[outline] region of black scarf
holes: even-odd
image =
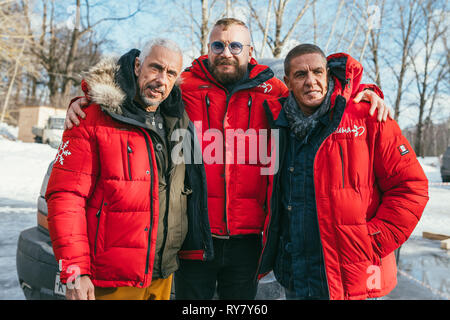
[[[121,107],[122,108],[123,116],[133,119],[141,123],[145,123],[145,117],[140,110],[143,110],[142,106],[134,100],[139,90],[137,83],[137,78],[134,71],[136,57],[139,57],[140,51],[137,49],[133,49],[119,58],[118,62],[119,68],[115,76],[116,82],[125,93],[126,97]],[[181,97],[181,91],[178,86],[174,86],[168,97],[163,101],[161,103],[158,108],[161,110],[161,113],[168,116],[182,118],[184,107]]]
[[[283,107],[290,129],[300,141],[303,141],[308,134],[314,129],[317,124],[320,117],[327,113],[330,109],[330,104],[331,95],[333,91],[334,87],[334,82],[330,79],[328,82],[328,90],[324,100],[321,104],[311,116],[306,116],[299,107],[297,102],[292,92],[291,91]]]

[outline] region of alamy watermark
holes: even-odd
[[[193,137],[188,129],[176,129],[171,135],[170,140],[177,143],[173,148],[171,154],[173,164],[199,164],[203,163],[208,164],[239,164],[260,165],[260,175],[272,175],[278,173],[279,163],[279,129],[274,129],[270,130],[266,129],[261,129],[257,130],[252,128],[246,130],[240,129],[226,129],[223,131],[213,128],[202,131],[202,121],[195,121],[194,125],[197,136]]]

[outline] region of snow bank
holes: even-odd
[[[4,139],[13,140],[13,141],[17,140],[18,132],[18,127],[14,127],[9,125],[5,123],[0,123],[0,139]]]
[[[27,143],[19,141],[12,141],[5,139],[0,139],[0,194],[1,206],[12,204],[19,202],[31,203],[35,207],[42,182],[49,164],[54,159],[56,154],[56,150],[45,144]]]
[[[440,162],[438,157],[425,157],[423,158],[419,157],[418,159],[426,175],[429,180],[429,182],[442,182],[442,179],[440,173]]]
[[[439,185],[442,181],[440,173],[440,163],[438,157],[426,157],[418,159],[429,181],[429,200],[421,218],[412,235],[421,236],[423,231],[450,235],[450,213],[449,209],[450,201],[450,186]]]

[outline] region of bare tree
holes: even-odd
[[[382,57],[383,61],[390,70],[395,79],[394,85],[396,85],[395,92],[394,110],[395,116],[395,120],[398,121],[400,117],[401,110],[400,108],[403,94],[408,87],[407,82],[405,85],[407,71],[410,69],[411,65],[410,52],[416,42],[418,34],[420,30],[418,27],[422,14],[420,3],[420,1],[399,1],[394,3],[393,7],[391,11],[397,13],[392,28],[400,31],[390,38],[394,46],[390,48],[390,50],[385,52],[385,55]],[[397,48],[400,50],[397,56]]]
[[[92,56],[98,58],[100,53],[98,44],[103,40],[97,40],[92,37],[97,26],[108,21],[122,21],[131,18],[141,11],[141,4],[142,0],[138,0],[136,10],[123,16],[109,16],[92,21],[90,13],[92,6],[89,0],[74,0],[74,10],[72,18],[63,23],[58,21],[56,12],[57,8],[57,4],[55,0],[41,0],[42,8],[42,19],[40,32],[32,32],[29,8],[24,2],[24,10],[32,44],[31,49],[36,58],[36,62],[45,70],[46,79],[45,84],[49,91],[49,100],[52,105],[57,105],[66,102],[73,86],[76,81],[76,76],[90,65],[79,64],[84,60],[90,61]],[[33,89],[31,91],[35,99],[38,80],[34,79]],[[97,2],[96,6],[102,5],[102,2]]]
[[[284,46],[290,38],[293,32],[298,24],[309,8],[317,0],[305,0],[302,6],[297,3],[295,4],[299,9],[294,19],[287,22],[285,18],[286,8],[290,0],[279,0],[273,2],[273,6],[275,18],[275,25],[273,29],[273,36],[267,36],[267,43],[271,50],[274,57],[279,58]],[[246,0],[250,9],[252,17],[256,20],[258,27],[261,32],[265,33],[266,27],[261,18],[259,13],[251,0]],[[283,36],[281,30],[287,26],[287,31]]]
[[[69,49],[67,56],[64,73],[65,73],[62,90],[65,97],[69,96],[73,78],[74,67],[76,60],[76,56],[80,39],[86,34],[93,31],[96,26],[108,21],[113,21],[117,22],[129,19],[133,17],[141,11],[141,0],[137,4],[137,8],[132,12],[126,15],[119,17],[108,17],[100,19],[92,23],[90,14],[91,6],[89,0],[85,0],[84,3],[86,12],[85,21],[85,27],[81,28],[81,0],[75,0],[76,12],[71,37]]]
[[[6,90],[2,104],[2,109],[0,118],[0,122],[4,122],[13,88],[19,75],[24,71],[28,71],[32,72],[33,66],[29,61],[28,56],[28,49],[30,44],[27,26],[21,23],[24,19],[22,6],[15,1],[0,0],[0,69],[2,76],[0,83],[0,89]]]
[[[410,50],[409,55],[412,63],[418,94],[419,94],[418,105],[419,112],[417,126],[417,130],[415,142],[415,150],[418,155],[424,156],[423,143],[424,116],[426,106],[431,102],[433,96],[439,87],[439,83],[444,78],[443,76],[448,70],[448,64],[443,72],[442,69],[442,64],[447,62],[447,58],[448,52],[440,53],[437,47],[438,41],[443,37],[448,37],[448,27],[446,23],[447,11],[446,13],[447,1],[437,1],[430,0],[422,2],[420,6],[424,30],[423,33],[419,38],[422,42],[416,46],[416,50]]]
[[[218,4],[221,4],[216,0],[209,1],[207,0],[200,0],[201,7],[199,12],[197,7],[194,6],[192,0],[191,0],[187,6],[186,1],[173,1],[174,4],[184,12],[189,19],[190,30],[192,34],[192,42],[194,46],[198,43],[200,44],[199,49],[201,55],[207,54],[208,48],[208,37],[211,30],[212,21],[220,17],[228,16],[230,13],[233,5],[235,1],[227,0],[224,8],[220,8]]]
[[[260,56],[259,55],[260,58],[264,57],[264,52],[268,37],[269,26],[271,14],[272,4],[272,0],[269,0],[268,2],[267,11],[265,19],[265,23],[263,33],[263,37],[261,45]]]
[[[342,8],[345,2],[345,0],[341,0],[337,11],[336,16],[333,22],[331,29],[330,34],[327,41],[324,52],[328,52],[328,50],[330,43],[333,38],[335,31],[337,23],[339,20],[342,10]],[[346,20],[345,24],[347,24],[347,21],[349,20]],[[345,29],[344,32],[346,31]]]

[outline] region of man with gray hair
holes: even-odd
[[[180,90],[176,84],[182,68],[182,53],[174,42],[164,39],[156,39],[147,43],[142,51],[133,49],[116,61],[110,59],[102,61],[91,69],[81,84],[90,104],[84,110],[86,114],[85,120],[77,127],[64,132],[63,139],[47,188],[48,219],[50,235],[55,255],[60,267],[62,282],[67,284],[67,299],[169,300],[170,296],[173,272],[178,269],[177,254],[186,247],[195,249],[199,246],[204,249],[206,258],[211,254],[211,235],[207,233],[196,233],[192,225],[209,230],[205,192],[204,166],[173,162],[171,158],[171,152],[178,142],[170,139],[173,132],[184,132],[183,138],[195,143],[194,127],[184,110]],[[206,210],[196,211],[197,206]]]

